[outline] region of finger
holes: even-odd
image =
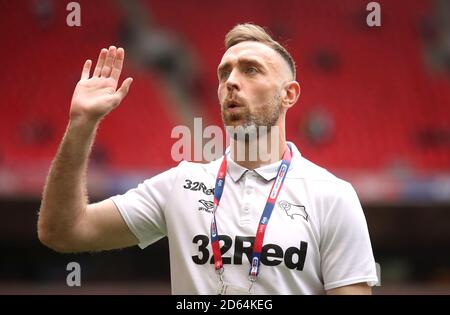
[[[108,50],[104,48],[102,49],[101,49],[93,75],[93,77],[99,77],[101,74],[101,70],[104,64]]]
[[[117,96],[119,100],[119,102],[121,102],[127,94],[129,90],[131,84],[133,80],[132,78],[126,78],[128,79],[124,80],[121,86],[115,93]]]
[[[107,78],[110,76],[113,64],[116,54],[116,47],[114,46],[110,46],[106,58],[105,63],[101,71],[101,76]]]
[[[113,66],[111,74],[111,78],[112,78],[117,81],[118,81],[122,70],[124,58],[124,52],[123,48],[119,48],[117,51]]]
[[[84,64],[81,76],[81,79],[88,79],[89,77],[91,67],[92,63],[92,61],[88,59],[89,60],[86,60],[85,64]]]

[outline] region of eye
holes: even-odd
[[[230,71],[225,70],[219,73],[219,79],[221,80],[225,80],[229,77],[230,73]]]
[[[248,74],[256,74],[258,71],[259,70],[255,67],[248,67],[245,72]]]

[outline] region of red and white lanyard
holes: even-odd
[[[276,178],[273,184],[265,205],[264,210],[260,219],[253,247],[251,266],[249,272],[249,280],[255,282],[259,273],[260,259],[266,228],[275,205],[275,203],[283,185],[284,180],[289,169],[292,158],[292,150],[288,144],[288,149],[285,150],[281,164],[278,169]],[[214,208],[210,231],[211,237],[211,241],[213,252],[215,270],[217,274],[222,275],[224,270],[222,256],[220,249],[219,237],[216,218],[215,214],[218,208],[224,187],[227,168],[227,158],[224,156],[216,178],[214,194]]]

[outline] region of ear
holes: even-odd
[[[287,109],[293,106],[297,101],[300,95],[301,90],[300,87],[299,83],[296,81],[291,81],[286,83],[285,82],[283,97],[282,102],[282,106]]]

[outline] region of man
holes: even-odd
[[[295,80],[295,64],[288,52],[261,28],[252,24],[242,24],[233,28],[225,37],[226,51],[218,67],[218,93],[224,124],[244,130],[230,137],[230,150],[224,157],[208,164],[182,162],[177,166],[148,180],[123,195],[110,198],[95,204],[88,204],[86,189],[86,165],[97,127],[102,118],[118,105],[128,92],[132,79],[128,77],[116,91],[124,57],[124,49],[112,47],[101,50],[94,73],[90,78],[91,61],[87,59],[73,96],[68,127],[50,171],[44,191],[38,225],[39,238],[46,245],[60,252],[98,251],[137,245],[143,248],[165,236],[169,238],[172,287],[173,294],[371,294],[371,286],[378,280],[365,218],[355,191],[349,183],[341,180],[302,157],[295,145],[285,140],[285,119],[287,110],[296,103],[300,93],[300,86]],[[276,134],[275,140],[270,142],[267,159],[251,159],[248,153],[240,157],[238,153],[239,144],[249,149],[252,143],[250,134],[256,135],[258,141],[270,134]],[[270,129],[266,135],[254,129],[262,126]]]

